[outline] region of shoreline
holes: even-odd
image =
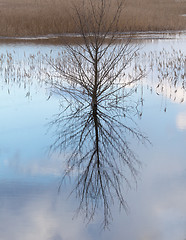
[[[23,43],[48,44],[60,44],[58,43],[64,44],[68,42],[69,43],[74,43],[80,41],[81,37],[81,35],[80,34],[72,33],[67,33],[65,34],[52,34],[33,36],[12,37],[4,36],[0,36],[0,44],[3,43]],[[132,40],[150,40],[171,39],[176,39],[181,37],[186,38],[186,30],[168,30],[166,31],[149,31],[129,32],[119,32],[117,35],[117,39],[122,40],[132,37]]]

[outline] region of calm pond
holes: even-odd
[[[184,74],[184,66],[186,59],[186,35],[175,35],[169,39],[151,39],[139,41],[140,50],[136,53],[136,57],[126,70],[128,77],[133,77],[137,68],[145,72],[145,76],[139,82],[132,96],[132,101],[139,102],[138,113],[132,117],[144,135],[148,137],[150,143],[140,144],[131,136],[126,137],[130,146],[134,151],[140,164],[136,181],[131,177],[131,188],[124,184],[123,194],[129,210],[118,210],[117,201],[112,207],[112,220],[108,230],[101,231],[100,225],[103,219],[103,205],[99,206],[93,219],[88,224],[83,213],[75,214],[80,200],[73,195],[68,196],[72,189],[76,172],[75,170],[71,178],[67,178],[58,192],[65,169],[65,160],[68,156],[68,152],[59,151],[54,147],[50,152],[50,148],[56,140],[56,134],[63,125],[54,119],[66,107],[61,96],[50,90],[51,86],[45,80],[56,74],[50,63],[56,63],[60,58],[65,46],[55,45],[13,44],[0,44],[0,170],[0,239],[5,240],[78,240],[94,240],[98,239],[107,240],[186,240],[186,234],[186,96],[185,91],[186,71]]]

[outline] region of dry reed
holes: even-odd
[[[33,36],[49,34],[74,33],[76,31],[75,24],[72,18],[72,13],[71,8],[73,0],[5,0],[7,1],[0,0],[0,11],[1,15],[0,26],[0,36]],[[180,16],[186,13],[186,0],[179,1],[173,0],[126,0],[125,4],[125,8],[120,20],[119,29],[121,31],[153,31],[176,30],[186,30],[186,17]],[[80,0],[76,0],[76,5]],[[112,12],[108,13],[112,16]]]

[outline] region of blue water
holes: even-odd
[[[113,220],[110,226],[110,230],[100,232],[101,208],[92,222],[87,225],[82,215],[76,216],[75,211],[79,201],[74,196],[67,198],[70,186],[69,182],[62,186],[59,194],[58,189],[65,164],[65,154],[55,152],[49,153],[49,147],[54,140],[53,133],[49,128],[49,123],[55,114],[60,111],[59,102],[60,98],[54,95],[50,97],[50,89],[43,83],[38,83],[37,67],[32,73],[29,67],[32,64],[27,62],[28,56],[33,55],[38,56],[35,61],[39,64],[41,54],[52,53],[54,58],[62,47],[49,45],[48,46],[26,45],[20,44],[10,45],[2,44],[0,48],[0,52],[6,55],[6,52],[12,53],[13,62],[11,66],[14,73],[16,66],[21,66],[23,72],[24,67],[32,74],[26,81],[25,86],[16,74],[17,83],[10,81],[7,85],[4,81],[4,69],[7,65],[5,57],[0,84],[0,160],[0,239],[5,240],[34,240],[73,240],[77,239],[86,240],[102,239],[107,240],[115,239],[120,240],[124,239],[131,240],[186,240],[186,147],[186,100],[180,102],[183,92],[178,91],[176,100],[169,98],[167,92],[157,94],[155,87],[152,92],[144,85],[144,105],[142,109],[142,118],[135,118],[140,128],[148,137],[152,144],[145,146],[135,143],[135,150],[141,163],[137,180],[137,186],[132,182],[132,189],[126,189],[125,196],[130,210],[127,215],[125,211],[118,212],[118,205],[113,208]],[[152,51],[157,53],[165,49],[170,52],[174,49],[186,55],[186,37],[178,39],[146,41],[140,51],[148,53]],[[146,77],[145,82],[152,82],[151,75]],[[22,72],[21,79],[25,79]]]

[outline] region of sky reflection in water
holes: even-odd
[[[131,212],[127,215],[123,212],[118,215],[117,206],[113,213],[113,223],[110,231],[99,233],[99,217],[95,216],[95,221],[85,226],[81,217],[73,219],[76,204],[73,198],[67,199],[68,182],[63,188],[61,194],[57,193],[58,186],[63,169],[63,164],[58,155],[54,155],[49,159],[47,153],[47,148],[51,143],[51,132],[47,133],[47,124],[53,115],[59,111],[58,97],[54,96],[47,101],[48,95],[44,87],[36,89],[33,84],[30,88],[32,96],[26,97],[27,91],[15,85],[11,87],[3,86],[0,96],[0,112],[1,118],[0,127],[0,235],[2,240],[19,239],[30,240],[34,239],[45,240],[105,239],[150,240],[181,240],[186,238],[186,193],[185,189],[186,179],[185,147],[186,143],[186,102],[180,103],[171,100],[162,95],[158,95],[145,89],[144,94],[144,105],[142,118],[139,122],[140,127],[148,136],[153,145],[146,148],[139,146],[134,147],[142,163],[138,183],[137,190],[127,191],[127,201]],[[186,54],[186,38],[179,40],[161,40],[147,43],[142,51],[160,51],[164,48],[170,51],[172,47]],[[24,57],[24,52],[34,54],[39,48],[31,45],[25,46],[8,46],[2,45],[1,49],[14,52],[20,58]],[[40,52],[49,53],[52,47],[54,54],[58,51],[58,46],[40,46]],[[166,113],[164,110],[166,105]]]

